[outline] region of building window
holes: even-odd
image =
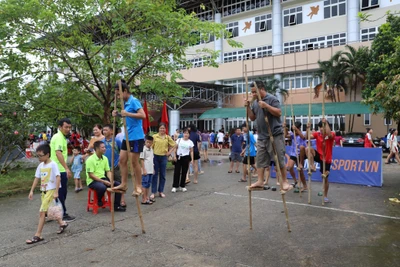
[[[324,17],[325,19],[338,16],[346,15],[346,0],[325,0],[324,3]]]
[[[364,125],[366,126],[371,125],[371,114],[364,114]]]
[[[264,15],[255,17],[255,32],[261,32],[268,31],[272,29],[272,14],[266,14],[268,15]]]
[[[376,36],[378,32],[379,27],[371,27],[373,28],[362,29],[360,32],[360,38],[362,42],[368,41],[372,41]]]
[[[320,77],[315,77],[315,73],[310,72],[307,72],[303,73],[299,73],[286,75],[283,79],[283,83],[282,88],[285,89],[289,90],[290,88],[290,81],[292,81],[292,89],[300,89],[309,88],[311,82],[312,86],[313,87],[314,87],[320,83],[321,83],[321,81]]]
[[[239,29],[238,22],[231,22],[233,23],[228,23],[226,26],[226,30],[230,32],[232,35],[229,37],[232,38],[239,36]]]
[[[246,60],[265,57],[267,56],[271,56],[272,54],[272,47],[270,44],[269,46],[265,46],[254,48],[245,49],[227,53],[224,53],[224,63]]]
[[[190,14],[195,13],[199,20],[204,21],[213,21],[214,19],[213,15],[213,11],[211,10],[204,10],[198,5],[195,7],[187,10],[187,13]]]
[[[387,118],[385,117],[384,121],[384,125],[392,125],[392,119],[391,118]]]
[[[223,16],[226,17],[232,15],[239,14],[239,13],[268,6],[271,4],[271,0],[224,0],[223,3]]]
[[[295,7],[297,8],[292,8],[284,10],[283,11],[283,17],[284,27],[293,26],[293,25],[302,24],[302,7]]]
[[[380,7],[379,6],[379,0],[361,0],[361,10],[366,10],[376,8]]]
[[[347,41],[346,34],[347,33],[337,33],[339,34],[327,35],[329,36],[314,37],[309,39],[305,39],[297,41],[288,42],[284,43],[284,53],[291,53],[301,51],[311,50],[341,45],[345,45]]]

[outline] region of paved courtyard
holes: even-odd
[[[204,175],[199,176],[199,184],[188,184],[188,192],[171,194],[172,172],[167,173],[166,199],[156,198],[156,203],[150,206],[141,205],[147,234],[142,234],[134,197],[127,197],[127,213],[116,213],[116,230],[112,233],[110,225],[110,211],[102,210],[96,215],[86,211],[87,191],[76,194],[71,187],[67,201],[68,213],[77,216],[77,220],[71,223],[64,234],[56,235],[56,222],[46,222],[43,235],[46,241],[33,245],[26,245],[25,240],[33,235],[36,229],[40,195],[36,194],[33,201],[29,201],[26,194],[0,199],[0,266],[208,266],[398,266],[400,259],[400,204],[389,203],[388,197],[400,197],[399,167],[394,164],[384,166],[384,188],[336,184],[331,184],[329,196],[332,202],[322,208],[318,194],[322,187],[321,183],[313,182],[312,205],[308,205],[306,194],[301,198],[293,192],[288,193],[286,198],[292,232],[288,234],[280,194],[271,190],[253,192],[253,230],[249,230],[249,211],[248,194],[243,183],[237,183],[242,174],[227,174],[228,166],[226,157],[212,156],[212,162],[203,164]],[[270,185],[276,184],[274,178]]]

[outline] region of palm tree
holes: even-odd
[[[358,88],[363,89],[366,78],[366,70],[370,61],[370,51],[368,47],[361,47],[357,49],[351,46],[346,45],[346,49],[350,50],[342,53],[341,62],[347,66],[347,73],[348,83],[350,90],[349,89],[350,97],[350,101],[356,101],[357,91]],[[351,114],[350,117],[350,122],[348,128],[348,132],[351,132],[353,130],[355,114]]]
[[[280,88],[280,85],[281,81],[277,79],[273,78],[274,79],[268,79],[264,81],[264,84],[266,92],[272,94],[272,95],[276,95],[279,93],[281,94],[285,102],[287,98],[289,94],[289,93],[287,89]]]
[[[347,85],[346,81],[347,75],[347,65],[342,62],[343,52],[338,50],[332,57],[332,58],[326,61],[318,61],[319,66],[320,68],[316,76],[322,77],[322,73],[325,73],[325,83],[328,88],[328,97],[331,98],[332,102],[340,102],[339,91],[343,90],[347,93]]]
[[[327,97],[329,97],[332,102],[340,102],[340,97],[339,92],[343,90],[347,93],[347,85],[346,81],[347,77],[347,65],[342,62],[343,53],[341,51],[337,51],[329,60],[325,61],[318,61],[319,66],[320,68],[316,76],[322,77],[322,73],[326,74],[325,75],[325,84],[326,88],[328,87],[327,93]],[[336,129],[341,128],[341,123],[343,120],[343,115],[339,115],[339,119],[335,113],[335,119],[334,123],[337,125]],[[322,86],[319,83],[316,88]]]

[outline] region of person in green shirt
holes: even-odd
[[[105,193],[108,187],[112,187],[110,181],[112,175],[108,161],[108,157],[104,156],[106,149],[105,144],[101,141],[96,141],[94,144],[95,153],[89,157],[86,161],[86,182],[87,186],[97,192],[98,200],[98,206],[101,207],[103,206],[102,197]],[[121,198],[121,193],[115,193],[114,211],[125,211],[127,208],[120,206]],[[114,180],[114,186],[120,185],[120,183]]]
[[[71,129],[71,121],[67,118],[62,118],[58,123],[58,131],[53,137],[50,142],[51,152],[51,160],[55,162],[58,166],[60,172],[61,182],[61,188],[59,188],[59,199],[62,204],[64,212],[63,220],[67,222],[71,222],[75,220],[75,217],[68,214],[67,209],[65,203],[67,197],[68,179],[72,177],[72,174],[70,170],[67,165],[67,159],[68,155],[67,142],[66,136],[70,133]]]

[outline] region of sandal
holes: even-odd
[[[123,201],[121,201],[120,206],[126,208],[127,206],[125,202]]]
[[[240,173],[240,171],[235,171],[236,173]]]
[[[63,225],[59,226],[59,231],[58,229],[57,234],[59,234],[63,233],[66,228],[68,227],[68,224],[66,223]]]
[[[232,173],[232,171],[228,171],[228,173]]]
[[[143,205],[151,205],[154,203],[152,202],[148,200],[149,201],[143,202],[140,203]]]
[[[161,198],[165,198],[167,196],[163,193],[159,193],[159,195]]]
[[[32,244],[37,243],[44,240],[44,238],[37,236],[33,236],[33,238],[28,240],[26,240],[26,244]]]

